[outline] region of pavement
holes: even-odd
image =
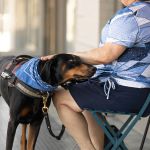
[[[66,131],[62,138],[63,139],[59,141],[50,136],[47,129],[45,122],[44,120],[43,122],[40,131],[37,141],[35,150],[79,150],[79,148],[76,143],[70,135]],[[2,98],[0,98],[0,142],[0,146],[1,144],[0,150],[5,150],[5,145],[7,128],[7,124],[9,117],[9,109],[8,107]],[[137,130],[133,129],[125,140],[125,144],[126,143],[129,150],[138,150],[141,142],[142,137],[141,130],[139,133]],[[52,104],[49,110],[49,113],[52,127],[53,131],[57,134],[60,131],[61,127],[61,123],[55,109]],[[17,129],[14,142],[13,150],[19,150],[20,144],[21,129],[21,125],[19,125],[19,127]],[[118,127],[121,126],[122,122],[119,117],[116,116],[118,115],[109,115],[108,118],[111,123],[117,125]],[[150,139],[148,138],[147,137],[143,150],[150,150]]]

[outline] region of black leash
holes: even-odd
[[[42,96],[43,100],[43,107],[42,108],[43,114],[45,118],[45,120],[47,127],[48,130],[51,135],[52,136],[58,140],[60,140],[63,135],[65,130],[65,126],[63,125],[62,124],[62,128],[59,134],[57,135],[54,134],[51,127],[50,120],[48,114],[48,107],[46,106],[47,100],[49,96],[49,94],[48,92],[46,96]]]
[[[51,135],[52,136],[58,140],[62,140],[61,139],[63,135],[65,130],[65,126],[63,124],[60,132],[58,135],[55,135],[52,130],[50,122],[49,117],[47,112],[43,112],[45,119],[45,120],[47,127],[48,130]]]

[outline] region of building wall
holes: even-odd
[[[77,0],[76,6],[76,10],[75,25],[75,39],[74,48],[78,50],[80,49],[83,50],[95,47],[97,47],[99,42],[99,0]]]
[[[111,18],[116,11],[117,9],[121,7],[121,5],[117,0],[114,4],[114,1],[110,0],[81,0],[76,0],[75,19],[75,23],[74,32],[75,30],[74,39],[74,49],[81,50],[79,49],[83,50],[97,47],[99,45],[100,33],[102,28],[105,24],[109,18]]]
[[[100,30],[102,29],[105,24],[108,20],[109,19],[112,17],[113,17],[113,16],[116,12],[116,11],[122,7],[122,5],[119,1],[115,0],[116,1],[112,0],[100,0],[100,11],[99,9],[100,13],[100,23],[99,21],[100,25]]]

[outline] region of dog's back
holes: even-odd
[[[5,67],[13,60],[14,56],[2,56],[4,57],[0,57],[0,74],[4,71]]]
[[[0,76],[0,97],[2,95],[6,101],[8,103],[9,103],[8,100],[8,90],[7,86],[8,88],[8,84],[7,80],[5,80]],[[0,75],[2,74],[2,73],[5,69],[8,64],[13,60],[14,56],[2,56],[4,57],[0,57]]]
[[[7,103],[9,106],[9,103],[11,91],[13,91],[15,90],[16,92],[16,89],[11,87],[11,86],[9,86],[10,80],[12,79],[8,78],[7,77],[7,72],[9,77],[9,74],[11,78],[12,76],[12,72],[14,68],[17,64],[17,62],[13,62],[17,59],[15,58],[20,58],[20,56],[17,56],[19,57],[13,56],[2,56],[4,57],[0,57],[0,96],[3,96],[4,99]],[[21,56],[25,56],[26,55],[21,55]],[[21,58],[24,60],[22,57]],[[11,90],[9,89],[11,88]]]

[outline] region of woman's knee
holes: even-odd
[[[81,112],[82,111],[73,98],[68,90],[60,89],[58,90],[54,93],[54,94],[52,98],[54,106],[57,108],[61,107],[66,106],[74,110],[75,111]]]
[[[56,107],[63,104],[64,102],[64,96],[66,91],[60,89],[58,90],[53,94],[52,99],[54,106]]]

